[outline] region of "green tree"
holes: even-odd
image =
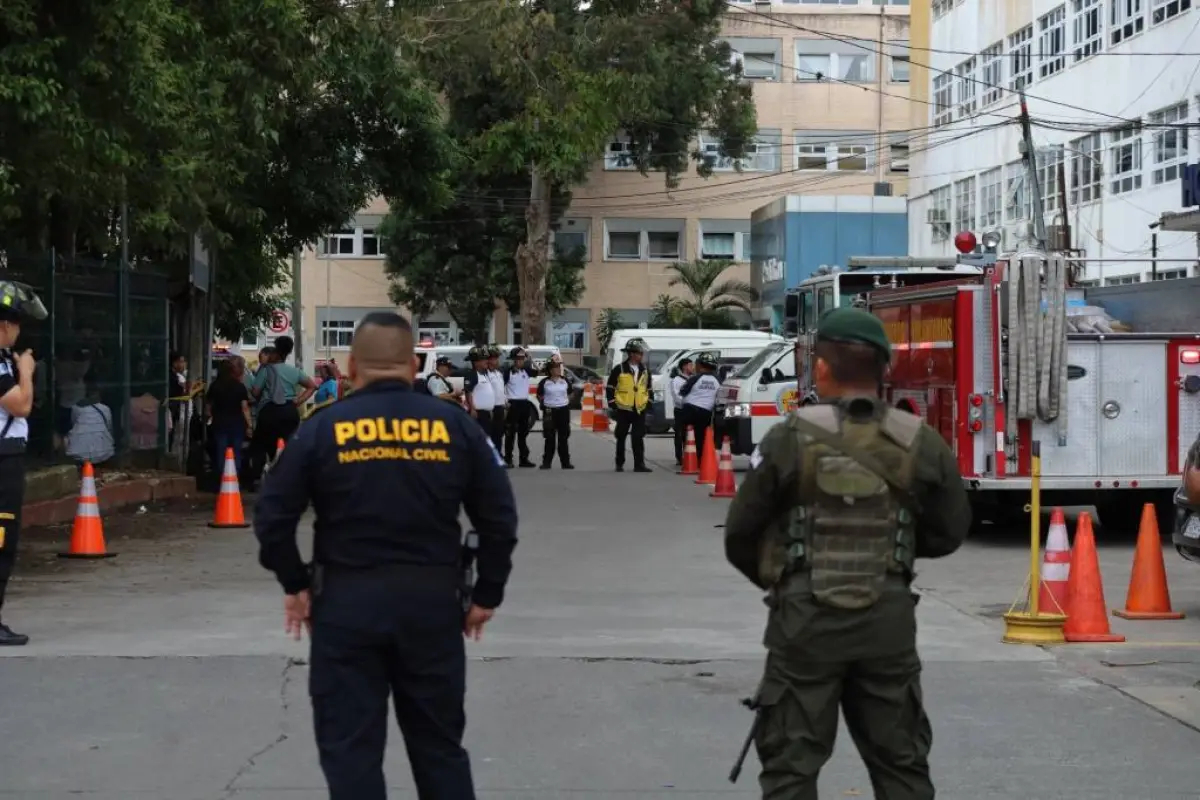
[[[718,40],[725,4],[719,0],[493,0],[483,3],[444,3],[423,15],[410,15],[408,32],[427,74],[438,83],[453,118],[472,115],[474,136],[466,143],[473,161],[485,170],[527,174],[529,188],[523,193],[524,237],[515,251],[523,329],[532,340],[545,330],[550,241],[556,190],[580,184],[615,132],[622,129],[631,137],[632,161],[642,172],[661,171],[667,184],[673,186],[695,158],[703,175],[712,168],[690,145],[700,128],[711,128],[721,136],[727,156],[741,158],[756,128],[752,97],[730,61],[728,46]]]
[[[618,311],[612,308],[603,308],[598,316],[593,331],[599,343],[602,352],[607,350],[616,331],[626,327],[623,319]]]
[[[524,234],[523,210],[508,200],[517,181],[524,181],[524,176],[482,176],[460,168],[450,181],[456,200],[432,212],[422,205],[414,206],[401,196],[391,203],[390,212],[382,226],[390,299],[420,315],[429,315],[441,306],[474,341],[487,341],[487,324],[500,301],[513,313],[519,312],[520,297],[514,253]],[[583,252],[555,253],[548,276],[546,300],[549,311],[556,312],[579,301],[583,291]],[[539,343],[536,337],[525,337],[526,343]]]
[[[678,299],[668,294],[660,294],[651,305],[648,327],[655,328],[670,328],[679,327],[678,315]]]
[[[674,320],[682,327],[709,328],[734,328],[736,323],[731,312],[739,310],[751,315],[754,303],[759,299],[759,292],[747,282],[733,279],[722,280],[722,275],[734,265],[732,261],[714,260],[698,260],[690,262],[681,262],[670,265],[667,270],[672,273],[667,285],[674,287],[682,287],[686,292],[685,296],[674,301],[671,308]]]
[[[118,250],[120,207],[128,204],[130,248],[136,259],[169,263],[182,271],[188,243],[196,231],[218,252],[219,322],[228,334],[270,310],[286,258],[295,248],[344,223],[374,194],[405,195],[413,202],[440,202],[448,151],[438,98],[412,67],[396,57],[400,31],[384,0],[349,5],[330,0],[112,0],[8,0],[0,5],[0,246],[33,251],[53,247],[61,255],[113,258]]]

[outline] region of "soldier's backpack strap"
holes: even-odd
[[[900,500],[915,515],[921,515],[921,505],[909,488],[872,454],[846,439],[840,432],[840,427],[831,430],[826,419],[818,417],[816,412],[827,412],[837,421],[837,410],[832,405],[810,407],[804,410],[810,413],[792,415],[792,423],[812,439],[842,453],[885,481]],[[905,435],[909,432],[902,422],[898,425],[893,424],[898,435]],[[894,438],[888,427],[887,417],[886,415],[881,427],[890,438]],[[916,432],[909,439],[908,449],[915,442]],[[920,430],[918,423],[916,431]],[[898,441],[902,446],[904,442]]]

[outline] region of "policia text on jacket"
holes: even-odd
[[[379,460],[402,460],[450,462],[451,458],[447,449],[437,445],[449,445],[450,437],[445,423],[440,420],[418,419],[393,419],[379,417],[335,422],[334,436],[338,451],[337,456],[339,463]]]

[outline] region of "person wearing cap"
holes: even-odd
[[[464,379],[464,394],[467,400],[467,410],[490,438],[492,433],[492,414],[495,404],[495,394],[493,385],[487,373],[488,354],[485,347],[476,346],[470,349],[468,356],[471,366]]]
[[[438,398],[457,405],[462,401],[463,391],[454,389],[449,380],[453,365],[452,360],[446,356],[439,356],[435,362],[434,372],[427,377],[426,386],[428,393]]]
[[[697,448],[704,448],[707,433],[712,424],[713,410],[720,384],[715,374],[718,364],[717,359],[713,353],[701,353],[696,360],[696,373],[689,377],[679,391],[683,404],[679,414],[681,424],[685,427],[690,426],[693,430]],[[714,442],[714,446],[719,447],[719,443]]]
[[[487,365],[487,376],[492,385],[494,398],[494,402],[490,434],[498,452],[502,449],[506,427],[507,401],[503,377],[500,368],[501,349],[496,345],[488,345],[486,349],[488,358]]]
[[[32,411],[34,397],[33,382],[36,362],[32,350],[14,351],[24,319],[45,320],[48,315],[42,302],[28,286],[12,281],[0,281],[0,614],[3,610],[6,589],[16,560],[25,487],[25,451],[29,436],[28,417]],[[28,644],[29,636],[14,631],[0,618],[0,646],[22,646]]]
[[[686,424],[682,418],[683,399],[679,392],[694,372],[693,360],[689,358],[684,358],[678,364],[671,379],[670,388],[674,411],[673,429],[676,466],[682,466],[682,458],[686,435]]]
[[[519,467],[530,468],[535,466],[530,457],[530,452],[527,439],[534,414],[534,409],[529,392],[531,383],[536,376],[534,371],[529,365],[526,351],[520,347],[515,347],[509,353],[510,365],[502,371],[502,379],[505,397],[508,403],[503,451],[505,463],[509,468],[513,467],[513,453],[515,444],[519,454]]]
[[[724,549],[731,564],[769,597],[764,675],[751,705],[757,710],[754,739],[762,769],[759,782],[764,798],[816,798],[819,772],[834,750],[840,707],[878,796],[908,800],[931,800],[935,795],[929,768],[931,725],[923,707],[916,637],[916,596],[911,590],[914,559],[946,557],[962,545],[971,522],[971,510],[954,455],[940,434],[911,413],[889,407],[880,394],[892,350],[880,320],[863,310],[845,308],[830,310],[817,324],[813,373],[820,402],[798,409],[770,430],[750,458],[750,468],[727,512]]]
[[[635,472],[646,473],[653,471],[645,464],[644,444],[646,411],[650,402],[650,378],[649,371],[642,362],[646,348],[643,340],[635,338],[630,340],[622,350],[627,357],[611,371],[607,382],[606,395],[609,408],[614,410],[615,422],[615,468],[617,472],[624,472],[626,438],[631,438]]]

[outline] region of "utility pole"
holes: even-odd
[[[1025,94],[1023,90],[1019,93],[1020,109],[1019,121],[1021,125],[1023,157],[1027,171],[1029,185],[1031,189],[1031,211],[1034,233],[1039,246],[1043,251],[1047,251],[1047,235],[1045,223],[1045,212],[1037,168],[1035,147],[1032,136],[1030,118]]]
[[[306,368],[304,357],[302,314],[303,313],[302,294],[301,248],[297,247],[293,252],[292,261],[292,291],[291,324],[295,346],[294,350],[295,364],[302,369]]]

